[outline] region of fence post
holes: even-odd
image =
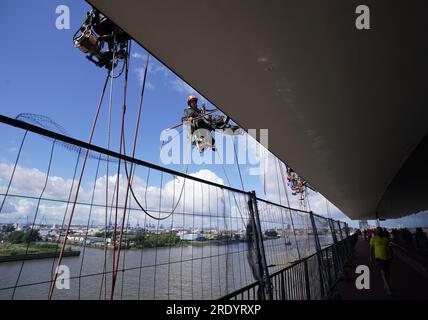
[[[317,253],[318,267],[319,271],[320,283],[321,297],[324,298],[325,296],[325,291],[323,273],[325,269],[324,270],[323,263],[323,259],[321,255],[321,247],[315,222],[314,216],[312,211],[309,212],[309,213],[312,226],[313,236],[314,234],[315,245]]]
[[[334,249],[332,253],[333,262],[335,274],[335,279],[332,280],[336,281],[337,279],[337,275],[340,273],[339,268],[340,270],[339,251],[337,237],[336,230],[334,226],[334,221],[333,219],[329,219],[330,229],[332,234],[334,245]]]
[[[343,240],[343,235],[341,226],[340,221],[338,221],[339,231],[341,240]]]
[[[280,285],[281,291],[280,289],[281,295],[281,300],[286,300],[285,278],[285,272],[283,272],[281,273],[280,282],[281,283]]]
[[[332,247],[330,247],[325,250],[326,254],[327,268],[327,277],[329,286],[330,288],[333,284],[333,282],[331,276],[331,271],[330,264],[331,266],[330,257],[330,252],[332,253],[331,256],[333,260],[333,254]]]
[[[263,299],[272,300],[272,287],[267,265],[264,246],[263,239],[263,234],[260,223],[259,214],[256,195],[254,190],[249,195],[250,199],[248,203],[249,207],[250,216],[253,226],[256,249],[256,253],[259,275],[260,283],[260,287]]]
[[[339,273],[339,248],[337,247],[337,243],[336,230],[334,227],[333,219],[328,219],[328,221],[330,225],[331,236],[333,237],[333,242],[334,244],[333,249],[331,253],[333,261],[334,271],[334,275],[335,279],[332,280],[335,281],[336,281],[337,274]]]
[[[352,250],[350,241],[349,228],[347,223],[345,223],[346,240],[347,241],[348,253],[348,259],[351,259],[352,257]]]
[[[309,277],[308,266],[307,260],[308,259],[304,260],[304,268],[305,280],[306,292],[306,296],[307,300],[311,300],[310,285],[309,281]]]

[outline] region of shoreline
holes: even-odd
[[[0,256],[0,263],[6,262],[10,262],[27,260],[46,259],[51,258],[55,258],[59,257],[60,252],[48,252],[44,253],[32,253],[25,255],[18,255]],[[68,251],[63,253],[63,257],[67,257],[80,256],[80,251]]]

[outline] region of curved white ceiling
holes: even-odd
[[[132,1],[90,0],[91,4],[98,8],[148,50],[244,128],[269,128],[269,150],[300,173],[319,191],[351,218],[396,217],[428,208],[428,195],[424,180],[427,176],[416,164],[425,167],[426,152],[422,145],[413,156],[413,162],[406,162],[427,134],[428,99],[426,33],[427,29],[426,8],[424,1],[396,2],[381,0],[363,2],[371,8],[371,30],[360,31],[355,28],[355,9],[360,1],[338,0],[323,1],[245,0],[187,1],[159,0]]]

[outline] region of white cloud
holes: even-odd
[[[150,90],[155,90],[155,85],[151,82],[149,80],[151,76],[155,76],[160,73],[161,74],[166,78],[171,74],[172,74],[168,69],[155,59],[152,56],[149,61],[149,63],[147,73],[146,84],[146,88]],[[143,83],[145,71],[145,67],[144,66],[140,66],[135,69],[135,72],[140,83],[141,84]],[[143,55],[139,53],[134,53],[132,56],[137,59],[144,59]]]
[[[5,151],[9,153],[14,153],[19,150],[18,149],[17,147],[8,147],[10,148],[6,148]]]
[[[142,66],[141,68],[137,68],[135,71],[139,82],[141,86],[143,84],[144,78],[145,69]],[[152,91],[155,90],[155,85],[153,84],[146,78],[146,80],[145,85],[147,89]]]
[[[155,90],[155,85],[148,81],[146,81],[146,88],[151,91]]]
[[[132,54],[132,57],[136,59],[143,59],[143,55],[139,53],[136,52]]]
[[[18,193],[24,193],[29,196],[38,197],[45,184],[46,173],[34,168],[24,168],[17,165],[13,181],[10,188],[9,193],[15,194]],[[62,177],[50,176],[47,182],[45,192],[45,196],[63,200],[67,198],[69,190],[72,183],[72,179],[63,179]],[[6,189],[6,184],[9,180],[13,170],[13,164],[0,163],[0,178],[2,183],[0,190],[4,193]]]
[[[193,94],[197,95],[198,94],[195,89],[194,89],[189,85],[182,80],[178,78],[176,78],[174,79],[169,81],[170,86],[171,84],[172,89],[182,94],[186,94],[189,95]]]
[[[149,62],[148,71],[149,74],[155,75],[159,73],[163,74],[164,77],[166,77],[172,74],[167,68],[158,62],[157,61],[153,62],[154,61],[152,57],[152,60]]]
[[[148,67],[148,76],[155,76],[159,74],[163,76],[164,80],[168,85],[171,89],[181,94],[185,94],[190,95],[190,94],[199,95],[195,89],[194,89],[182,80],[176,76],[166,67],[158,61],[151,56]],[[144,77],[145,67],[137,67],[135,71],[141,84]],[[146,85],[149,90],[153,90],[155,89],[154,85],[146,80]],[[144,59],[143,55],[134,52],[133,57],[139,59]]]
[[[217,188],[191,180],[178,177],[174,179],[169,175],[164,174],[162,185],[159,173],[153,173],[146,188],[146,178],[135,174],[132,185],[136,196],[141,205],[153,215],[163,217],[175,207],[177,213],[184,212],[188,214],[185,218],[186,225],[195,221],[209,225],[213,216],[222,216],[224,212],[228,215],[231,210],[225,210],[228,203],[227,195],[222,194]],[[16,170],[9,194],[39,197],[46,178],[46,173],[34,168],[26,168],[18,166]],[[8,197],[0,215],[0,222],[13,222],[28,217],[31,222],[36,210],[37,199],[28,199],[16,197]],[[67,208],[67,204],[63,202],[55,202],[42,200],[40,204],[37,221],[44,217],[48,223],[60,223],[67,209],[67,218],[71,212],[71,203]],[[73,180],[50,175],[43,198],[67,200]],[[94,204],[105,204],[106,183],[108,179],[109,199],[109,206],[112,202],[117,177],[116,173],[108,178],[104,175],[97,178],[94,196]],[[13,168],[13,164],[0,163],[0,177],[2,177],[0,188],[1,193],[5,192]],[[73,218],[74,223],[85,224],[88,218],[90,206],[77,204],[75,210]],[[79,193],[78,202],[90,203],[94,186],[94,181],[83,183]],[[223,180],[210,170],[205,169],[189,174],[193,176],[220,184],[224,184]],[[119,174],[119,207],[124,207],[125,197],[128,182],[126,176]],[[93,207],[91,214],[92,223],[104,223],[106,209],[102,207]],[[132,210],[130,224],[145,220],[154,222],[154,220],[147,218],[141,210]],[[120,222],[124,209],[118,209],[118,218]],[[139,209],[133,198],[130,205],[134,209]],[[167,225],[171,222],[171,218],[161,223]],[[108,209],[109,217],[111,211],[114,218],[115,210]],[[196,214],[196,220],[190,218],[191,214]],[[75,191],[70,199],[74,199]],[[75,180],[74,190],[77,184]],[[0,197],[1,202],[4,197]]]

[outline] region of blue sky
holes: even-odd
[[[1,51],[0,71],[0,114],[15,118],[19,113],[33,113],[47,116],[65,128],[72,137],[86,141],[106,74],[106,70],[97,67],[86,59],[84,54],[73,46],[72,37],[81,24],[90,7],[85,1],[23,0],[20,1],[0,1],[0,36],[4,44]],[[165,129],[179,123],[186,104],[187,95],[191,93],[197,94],[194,90],[155,59],[151,57],[143,108],[142,120],[136,157],[150,162],[159,163],[160,133]],[[133,42],[129,78],[126,123],[126,135],[128,139],[128,151],[133,135],[146,51],[137,44]],[[50,147],[49,141],[42,141],[36,137],[30,137],[25,146],[20,165],[45,171]],[[0,142],[0,162],[11,163],[14,159],[23,132],[1,125],[0,132],[3,138]],[[111,148],[118,151],[122,104],[123,76],[113,82],[112,141]],[[242,166],[245,189],[256,190],[258,195],[279,202],[279,198],[276,181],[269,181],[271,185],[266,196],[260,177],[249,175],[247,166]],[[59,163],[54,166],[53,173],[65,179],[71,179],[76,158],[72,153],[60,152],[58,147],[55,160]],[[55,10],[58,5],[67,5],[70,9],[71,25],[69,30],[58,30],[55,26],[56,15]],[[93,143],[106,147],[107,113],[107,104],[105,103],[102,110]],[[220,165],[191,165],[188,173],[195,173],[206,168],[225,181],[223,171]],[[240,188],[239,176],[236,165],[225,165],[233,187]],[[325,201],[320,194],[311,196],[315,202],[313,210],[325,215]],[[331,205],[332,217],[342,219],[346,217],[336,208]],[[267,179],[275,179],[275,172],[268,172]],[[183,170],[183,166],[171,165],[174,170]]]

